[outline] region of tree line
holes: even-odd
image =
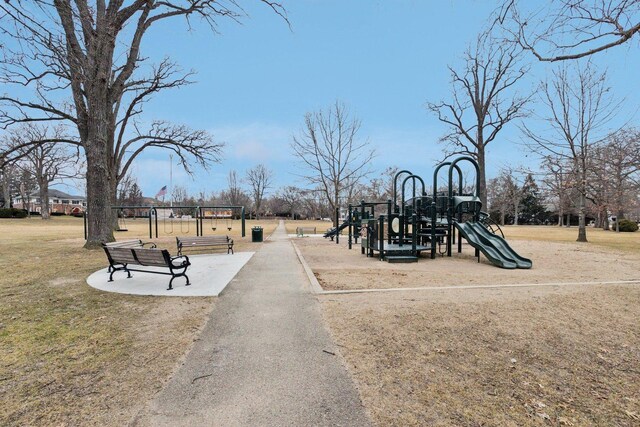
[[[184,71],[167,57],[154,63],[140,51],[149,30],[161,22],[198,17],[215,32],[220,19],[241,20],[245,15],[240,2],[217,2],[206,0],[135,0],[130,2],[74,0],[0,2],[0,23],[4,40],[0,50],[0,82],[11,92],[0,95],[0,123],[10,143],[0,151],[0,167],[7,176],[7,168],[46,144],[71,146],[81,157],[86,169],[87,204],[90,215],[86,247],[91,248],[114,239],[112,206],[117,202],[117,192],[139,155],[153,146],[173,153],[187,172],[219,162],[224,145],[207,132],[164,120],[144,117],[144,105],[158,93],[192,84],[193,71]],[[626,166],[631,159],[604,161],[612,150],[605,147],[615,139],[622,144],[632,144],[634,128],[610,129],[610,122],[619,112],[620,103],[613,99],[604,74],[589,64],[588,58],[636,39],[640,31],[640,7],[638,1],[612,0],[583,1],[549,0],[541,7],[522,0],[505,0],[489,19],[489,24],[466,50],[462,67],[450,67],[451,97],[427,105],[449,131],[440,140],[447,145],[446,156],[462,153],[475,157],[480,165],[480,198],[487,206],[487,147],[499,138],[504,128],[519,122],[525,145],[543,161],[544,182],[556,181],[558,210],[576,209],[580,221],[578,240],[586,241],[585,218],[594,205],[602,222],[611,211],[624,216],[636,175]],[[301,132],[293,139],[292,149],[305,166],[302,175],[310,193],[319,194],[332,210],[357,198],[357,192],[374,191],[370,165],[375,154],[359,136],[360,122],[338,101],[327,109],[306,114]],[[529,71],[528,56],[545,63],[561,63],[534,91],[527,91],[522,84]],[[289,24],[284,6],[276,1],[257,0]],[[540,131],[523,119],[536,118],[547,128]],[[530,107],[534,99],[541,107],[534,113]]]

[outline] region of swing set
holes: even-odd
[[[159,238],[159,222],[162,222],[162,230],[164,234],[171,235],[176,233],[189,234],[191,230],[191,223],[195,218],[196,236],[205,236],[205,221],[209,220],[209,227],[212,232],[225,229],[230,232],[240,220],[241,234],[242,238],[246,236],[245,212],[245,206],[115,206],[110,208],[117,213],[118,221],[114,231],[129,232],[125,219],[126,212],[135,211],[134,217],[143,216],[148,219],[149,238]],[[88,223],[90,216],[90,211],[84,211],[84,236],[86,241],[88,235]],[[179,217],[176,212],[180,213]]]
[[[231,231],[233,227],[233,210],[226,210],[222,211],[218,210],[219,211],[204,211],[204,217],[210,219],[210,227],[212,231],[215,231],[223,226],[229,231]]]

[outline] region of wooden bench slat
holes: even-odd
[[[141,265],[148,266],[157,266],[166,267],[168,266],[168,262],[164,255],[164,251],[158,250],[137,249],[133,249],[135,256]]]
[[[114,248],[142,248],[146,245],[151,245],[151,247],[156,247],[155,243],[151,242],[144,242],[140,239],[135,239],[133,240],[129,240],[117,241],[106,243],[103,246]]]
[[[108,251],[114,263],[123,264],[136,263],[136,260],[130,248],[108,247]]]

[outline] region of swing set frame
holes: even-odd
[[[204,221],[207,219],[212,220],[211,216],[206,216],[206,212],[220,212],[231,211],[231,216],[228,221],[233,221],[237,215],[241,223],[241,236],[246,237],[246,218],[244,206],[229,206],[220,205],[216,206],[114,206],[110,207],[117,214],[126,210],[133,210],[137,212],[144,212],[148,222],[149,238],[158,238],[159,234],[158,214],[158,210],[164,210],[169,209],[174,210],[185,210],[194,212],[194,217],[196,221],[196,236],[204,236]],[[88,237],[88,219],[91,213],[87,210],[83,214],[84,230],[84,235],[85,241]],[[162,219],[165,233],[169,234],[173,234],[173,225],[170,233],[166,231],[166,223],[167,219],[175,220],[164,215]],[[230,222],[226,222],[226,228],[230,231]],[[181,232],[184,232],[181,223]]]

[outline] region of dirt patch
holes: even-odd
[[[612,250],[601,246],[567,243],[514,240],[509,243],[518,253],[533,260],[533,268],[529,270],[507,270],[498,268],[489,263],[482,255],[479,264],[471,246],[464,244],[462,253],[454,253],[451,258],[439,256],[432,260],[424,253],[417,264],[392,264],[361,255],[359,245],[350,250],[343,241],[338,245],[326,239],[310,238],[294,240],[324,290],[383,289],[405,287],[514,284],[612,281],[623,280],[640,280],[640,254]]]

